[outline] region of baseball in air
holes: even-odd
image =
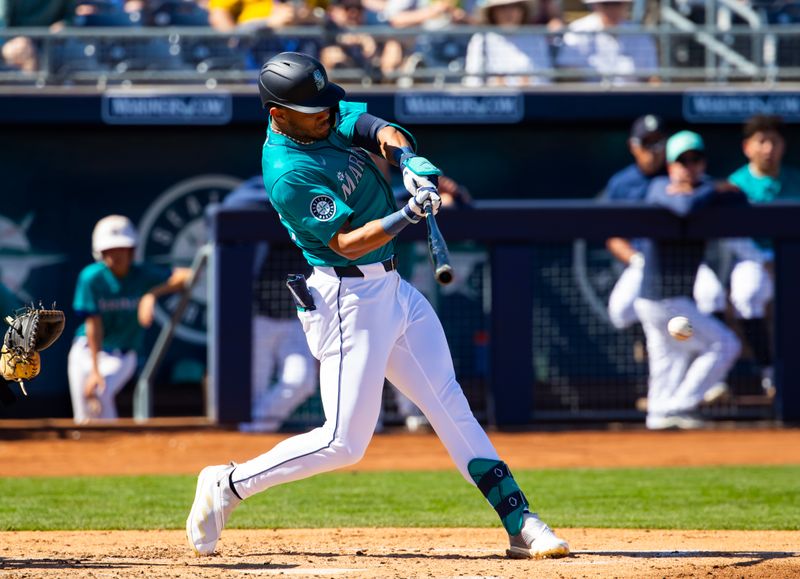
[[[670,335],[675,339],[679,341],[683,341],[692,337],[693,333],[693,329],[689,319],[683,316],[675,316],[669,320],[667,328]]]

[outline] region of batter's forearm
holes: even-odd
[[[329,247],[338,254],[350,260],[355,260],[383,246],[387,243],[392,240],[394,236],[386,232],[382,225],[382,220],[373,220],[356,229],[345,231],[341,230],[335,234],[329,243]]]
[[[384,158],[385,158],[397,166],[400,155],[399,152],[403,149],[412,150],[411,144],[403,133],[393,126],[386,126],[377,133],[378,140],[381,152]]]

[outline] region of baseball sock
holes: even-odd
[[[476,484],[500,517],[505,528],[510,535],[516,535],[520,533],[523,525],[523,515],[528,507],[528,502],[512,475],[506,463],[500,460],[476,458],[471,460],[468,464],[468,471]]]

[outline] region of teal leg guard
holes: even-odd
[[[528,509],[528,502],[504,462],[498,460],[475,458],[468,463],[468,471],[476,484],[488,501],[497,512],[505,528],[510,535],[517,535],[521,532],[523,521],[523,513]]]

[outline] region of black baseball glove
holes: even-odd
[[[22,386],[23,380],[30,380],[38,376],[41,368],[41,362],[39,352],[47,348],[55,342],[63,331],[65,323],[64,311],[58,310],[27,307],[18,311],[12,316],[6,316],[5,320],[10,327],[6,331],[0,351],[0,376],[6,380],[18,382]]]

